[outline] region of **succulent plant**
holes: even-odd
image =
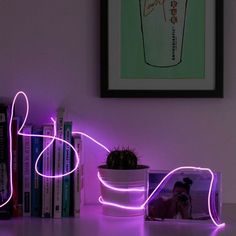
[[[121,150],[117,149],[116,149],[112,151],[108,154],[106,162],[108,169],[136,169],[137,167],[137,159],[138,159],[136,155],[133,151],[128,148],[124,149]]]

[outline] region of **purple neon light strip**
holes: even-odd
[[[79,164],[79,156],[75,148],[68,142],[63,139],[56,137],[56,123],[54,119],[52,117],[51,119],[53,123],[54,129],[54,135],[52,136],[47,135],[29,134],[22,133],[22,130],[27,120],[28,115],[29,111],[29,102],[27,96],[24,92],[21,91],[16,94],[12,104],[12,110],[11,114],[12,114],[15,104],[16,101],[18,96],[23,95],[24,98],[26,103],[26,111],[23,123],[22,124],[18,131],[18,135],[26,136],[31,137],[35,137],[48,138],[52,139],[50,143],[43,149],[36,160],[35,165],[35,169],[36,173],[43,177],[50,178],[60,178],[69,175],[75,171],[78,168]],[[55,175],[46,175],[38,171],[38,163],[44,152],[52,145],[55,140],[62,142],[70,146],[70,147],[74,152],[75,153],[76,161],[74,168],[70,171],[63,174]],[[80,134],[86,137],[94,142],[98,145],[105,149],[106,151],[110,152],[110,150],[98,141],[87,134],[83,132],[72,132],[72,134]]]
[[[8,198],[5,202],[0,205],[0,208],[4,206],[9,202],[12,197],[13,193],[13,189],[12,168],[12,131],[11,133],[12,127],[12,123],[15,105],[16,102],[19,96],[23,96],[25,100],[26,104],[26,110],[22,124],[18,131],[18,135],[30,137],[35,137],[48,138],[52,139],[50,143],[45,147],[36,160],[35,165],[35,169],[36,173],[43,177],[50,178],[60,178],[69,175],[75,171],[78,168],[79,164],[79,156],[75,148],[68,142],[64,140],[57,137],[56,136],[56,124],[54,119],[52,117],[51,119],[53,123],[54,127],[54,136],[43,135],[29,134],[22,133],[22,129],[23,129],[26,123],[28,117],[29,111],[29,103],[27,95],[22,91],[18,91],[20,92],[17,92],[14,98],[12,103],[10,116],[9,125],[9,147],[10,161],[9,165],[10,173],[10,194]],[[42,156],[42,155],[46,150],[48,148],[52,145],[55,140],[60,141],[65,143],[71,147],[75,154],[76,160],[75,167],[70,171],[63,174],[57,175],[43,175],[45,174],[39,172],[37,167],[39,160]],[[74,134],[80,134],[91,140],[104,149],[108,152],[110,152],[110,150],[98,141],[87,134],[83,132],[71,132]]]
[[[216,212],[214,211],[216,210],[211,208],[214,206],[215,209],[215,202],[212,202],[212,189],[214,181],[214,174],[211,169],[207,168],[196,167],[190,166],[184,166],[175,169],[169,172],[162,180],[151,194],[143,204],[143,206],[145,206],[159,188],[161,189],[163,184],[166,180],[167,179],[169,179],[171,175],[180,170],[191,170],[206,171],[211,174],[211,179],[208,194],[208,211],[211,219],[214,224],[218,227],[226,226],[225,225],[225,223],[217,223],[215,219],[219,217],[213,216],[212,212]]]
[[[136,188],[118,188],[110,185],[105,182],[101,177],[99,172],[98,171],[97,176],[98,178],[101,183],[106,187],[115,191],[126,192],[144,192],[145,190],[145,188],[144,187]]]
[[[78,168],[79,164],[79,157],[77,152],[75,148],[68,142],[64,140],[57,137],[56,136],[56,123],[54,119],[52,117],[51,120],[53,121],[54,129],[54,136],[44,135],[32,134],[28,134],[22,133],[22,130],[27,120],[28,115],[29,111],[29,102],[27,96],[24,92],[21,91],[16,94],[14,99],[12,103],[11,119],[10,120],[9,130],[11,130],[10,128],[12,121],[12,116],[15,105],[16,99],[17,101],[18,96],[22,95],[24,97],[26,104],[26,111],[23,123],[22,124],[18,131],[18,135],[30,137],[35,137],[48,138],[52,139],[50,143],[45,147],[36,160],[35,165],[35,169],[36,173],[43,177],[50,178],[60,178],[69,175],[75,171]],[[55,140],[62,142],[70,146],[73,151],[74,151],[76,159],[75,166],[72,170],[63,174],[55,175],[44,175],[43,173],[39,172],[37,167],[39,160],[41,157],[44,151],[52,145]],[[10,150],[11,148],[12,150],[12,146],[10,145]],[[10,144],[13,143],[10,140]]]
[[[175,169],[171,171],[165,176],[154,190],[142,205],[136,207],[126,206],[110,202],[105,201],[102,197],[99,198],[99,202],[103,204],[129,210],[139,210],[144,209],[147,204],[151,199],[154,195],[158,195],[163,187],[164,183],[176,172],[180,170],[189,170],[208,171],[211,175],[211,180],[208,193],[208,209],[210,217],[212,221],[217,227],[221,227],[225,226],[225,223],[217,223],[215,219],[219,219],[217,215],[213,216],[212,212],[216,212],[214,208],[213,210],[213,205],[215,209],[215,205],[213,201],[212,203],[212,188],[214,180],[214,175],[211,169],[207,168],[203,168],[190,166],[184,166]],[[111,189],[112,189],[116,191],[122,191],[120,190],[115,188],[107,183],[105,183],[105,186],[108,186],[110,190]],[[102,181],[102,185],[104,183],[103,179]]]
[[[110,150],[104,145],[98,141],[87,134],[83,132],[77,131],[73,131],[72,134],[79,134],[89,139],[95,143],[99,146],[104,149],[109,153],[110,153]]]
[[[10,119],[9,124],[9,137],[10,143],[9,141],[10,155],[10,195],[8,199],[4,203],[0,205],[0,208],[7,204],[10,200],[13,194],[12,166],[12,127],[13,113],[15,105],[16,99],[17,101],[18,96],[22,95],[25,99],[26,103],[26,111],[23,123],[18,131],[18,135],[33,137],[37,137],[48,138],[52,139],[50,143],[45,147],[38,157],[35,164],[35,170],[40,176],[48,178],[59,178],[70,174],[74,172],[78,168],[79,162],[79,156],[77,152],[73,146],[68,142],[62,139],[56,137],[56,122],[52,117],[51,120],[53,121],[54,129],[54,136],[43,135],[25,134],[21,132],[26,122],[28,116],[29,110],[29,104],[27,96],[24,92],[20,91],[15,95],[12,103]],[[76,163],[74,169],[66,173],[58,175],[54,175],[50,176],[39,172],[37,168],[38,162],[42,155],[44,151],[52,145],[55,140],[63,142],[70,146],[75,153],[76,159]],[[217,223],[213,215],[213,211],[215,214],[215,218],[217,218],[216,210],[212,207],[215,206],[212,201],[213,196],[212,193],[212,188],[214,181],[214,175],[212,171],[208,168],[204,168],[188,166],[180,167],[173,170],[166,175],[151,194],[141,206],[134,207],[132,206],[125,206],[118,204],[104,201],[100,196],[99,200],[102,204],[117,207],[124,209],[131,210],[140,210],[145,208],[145,206],[153,196],[155,194],[159,194],[160,191],[165,182],[169,179],[172,174],[179,170],[188,169],[207,171],[211,174],[211,180],[209,188],[208,197],[208,206],[209,214],[213,223],[218,227],[225,226],[225,223],[220,223],[222,224]],[[119,191],[123,192],[130,191],[145,191],[139,188],[138,189],[132,188],[128,189],[118,188],[112,186],[103,181],[99,173],[98,172],[98,177],[101,182],[107,187],[115,191]],[[82,132],[77,132],[71,132],[74,134],[80,134],[86,137],[91,140],[104,149],[108,152],[110,152],[110,150],[102,144],[90,136]]]
[[[121,205],[116,203],[104,201],[102,197],[100,195],[99,200],[99,201],[101,204],[115,207],[127,210],[142,210],[146,208],[142,205],[140,206],[129,206]]]

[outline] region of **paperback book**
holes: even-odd
[[[32,153],[32,146],[31,137],[27,136],[24,136],[22,142],[23,148],[23,216],[31,216],[31,174],[34,169],[33,170],[31,169],[32,157],[31,159]],[[31,134],[32,131],[32,127],[28,125],[23,128],[23,133],[27,134]]]
[[[55,179],[54,180],[54,203],[53,214],[54,218],[61,218],[62,216],[62,180],[61,178],[57,178]],[[63,172],[63,143],[59,141],[55,141],[55,150],[54,169],[54,175],[61,175]],[[63,139],[64,129],[64,109],[59,109],[57,112],[56,126],[57,132],[57,137],[61,139]]]
[[[53,179],[49,178],[43,178],[42,189],[42,217],[44,218],[48,218],[52,217],[52,209],[53,204],[52,199],[53,183]],[[43,154],[43,174],[51,176],[53,175],[53,145],[52,145],[47,148]],[[53,136],[53,126],[51,125],[45,125],[43,128],[43,134],[49,136]],[[51,140],[50,138],[44,138],[43,141],[43,148],[47,147],[50,144]]]

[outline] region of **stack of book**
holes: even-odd
[[[64,109],[59,109],[57,113],[56,125],[57,137],[65,140],[74,146],[80,158],[80,165],[72,174],[59,178],[49,178],[38,175],[35,170],[35,163],[39,155],[41,155],[37,165],[38,172],[48,176],[60,175],[68,172],[74,168],[75,164],[75,156],[73,151],[70,146],[60,141],[55,140],[52,145],[42,152],[49,144],[53,140],[50,138],[45,138],[34,136],[21,136],[17,134],[22,121],[19,117],[15,117],[12,122],[11,132],[12,136],[12,167],[13,187],[14,191],[10,202],[0,209],[0,218],[5,218],[23,216],[43,217],[43,218],[79,217],[80,213],[80,208],[83,203],[83,163],[81,156],[82,139],[80,135],[72,135],[72,122],[68,121],[64,121]],[[10,185],[10,165],[9,115],[9,106],[0,103],[0,205],[4,203],[9,197],[11,192]],[[46,125],[36,126],[27,124],[23,129],[23,133],[29,134],[54,136],[54,129],[53,125]]]

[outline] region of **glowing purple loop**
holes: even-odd
[[[27,120],[28,115],[29,111],[29,104],[27,96],[24,92],[20,91],[15,96],[12,103],[11,119],[10,120],[9,130],[11,130],[11,125],[13,117],[13,112],[15,105],[16,100],[19,95],[23,95],[24,98],[26,102],[26,111],[23,123],[22,124],[18,131],[18,135],[30,137],[47,138],[53,139],[51,141],[43,150],[39,155],[36,160],[35,165],[35,170],[37,174],[43,177],[52,178],[60,178],[69,175],[75,171],[78,167],[79,163],[79,157],[77,152],[75,148],[68,142],[62,139],[56,137],[56,123],[54,119],[52,117],[51,120],[53,121],[54,129],[54,136],[47,135],[31,134],[26,134],[21,132]],[[45,174],[39,172],[37,168],[38,162],[42,155],[46,150],[48,148],[52,145],[55,140],[57,140],[66,144],[70,146],[74,152],[75,154],[76,161],[75,166],[72,170],[63,174],[55,175],[43,175]],[[11,137],[10,139],[10,144],[12,143]],[[12,150],[12,146],[10,145],[10,150]]]
[[[110,189],[115,191],[126,192],[144,192],[145,190],[145,188],[144,187],[136,188],[118,188],[110,185],[104,181],[101,177],[99,172],[98,171],[97,176],[98,178],[101,183],[106,187]]]
[[[45,147],[39,155],[37,159],[36,160],[35,165],[35,169],[36,173],[43,177],[50,178],[60,178],[69,175],[75,171],[78,167],[79,163],[79,159],[78,154],[74,147],[68,142],[62,139],[56,137],[56,124],[55,120],[51,119],[53,120],[54,132],[54,136],[51,136],[43,135],[43,138],[50,138],[52,139],[50,143]],[[44,174],[39,172],[37,166],[40,158],[47,149],[52,145],[55,140],[57,140],[65,143],[70,146],[76,155],[76,164],[74,168],[70,171],[63,174],[55,175],[46,175]]]
[[[9,125],[9,141],[10,163],[10,194],[8,198],[4,203],[0,205],[0,208],[7,204],[11,199],[13,194],[12,163],[12,123],[14,111],[15,103],[19,95],[23,95],[25,99],[26,103],[26,111],[24,119],[22,124],[18,131],[18,135],[26,136],[31,137],[35,137],[50,138],[51,142],[47,145],[39,155],[36,161],[35,165],[35,169],[36,173],[43,177],[50,178],[59,178],[68,175],[72,173],[78,168],[79,162],[79,156],[75,148],[68,142],[60,138],[56,137],[56,122],[52,117],[51,119],[53,123],[54,131],[54,135],[52,136],[47,135],[29,134],[22,133],[22,130],[25,125],[28,116],[29,110],[29,104],[27,96],[24,92],[20,91],[15,95],[12,104]],[[70,171],[66,173],[58,175],[54,175],[50,176],[39,172],[37,168],[38,162],[42,155],[46,150],[48,148],[52,145],[55,140],[62,142],[70,146],[75,153],[76,161],[75,167]],[[169,172],[161,181],[155,189],[145,201],[142,205],[134,207],[135,206],[126,206],[110,202],[105,201],[99,196],[99,202],[103,204],[124,209],[131,210],[138,210],[145,209],[146,204],[150,201],[154,194],[158,195],[160,192],[165,182],[176,172],[180,170],[189,169],[193,170],[208,171],[211,175],[211,180],[209,188],[208,197],[208,209],[210,217],[213,223],[218,227],[225,226],[225,223],[217,223],[216,220],[218,221],[219,219],[216,211],[214,198],[214,194],[212,193],[214,180],[214,175],[212,171],[208,168],[204,168],[188,166],[184,166],[175,169]],[[114,191],[127,192],[135,191],[140,192],[145,190],[141,188],[129,188],[127,189],[114,187],[103,181],[99,173],[98,172],[98,177],[102,184],[108,188],[114,190]],[[104,149],[108,152],[111,152],[108,148],[90,136],[82,132],[76,131],[71,134],[78,134],[82,135],[91,140],[98,145]]]
[[[104,145],[98,141],[87,134],[83,132],[75,131],[73,131],[72,134],[79,134],[83,136],[84,136],[92,141],[104,149],[109,153],[110,153],[110,150]]]
[[[77,152],[75,148],[68,142],[62,139],[56,137],[56,123],[53,119],[54,125],[53,123],[54,129],[54,136],[42,135],[44,139],[45,138],[50,138],[52,139],[50,143],[45,147],[39,155],[37,159],[36,160],[35,165],[35,169],[36,173],[43,177],[50,178],[60,178],[69,175],[75,171],[78,168],[79,164],[79,157]],[[70,147],[74,152],[76,156],[76,163],[74,168],[70,171],[63,174],[55,175],[46,175],[42,173],[39,172],[37,166],[40,158],[47,149],[52,145],[55,140],[61,141],[70,146]]]
[[[27,95],[22,91],[19,91],[15,96],[12,103],[10,116],[9,125],[9,143],[10,161],[9,165],[10,173],[10,193],[8,198],[5,202],[0,205],[0,208],[4,206],[9,202],[12,197],[13,193],[13,187],[12,166],[12,123],[15,105],[16,101],[19,96],[23,96],[25,100],[26,104],[26,108],[24,118],[22,124],[19,129],[17,133],[22,136],[31,137],[47,138],[51,139],[51,141],[42,151],[37,158],[35,164],[35,170],[37,174],[43,177],[50,178],[60,178],[69,175],[75,171],[78,168],[79,164],[79,156],[75,148],[68,142],[64,140],[57,137],[56,136],[56,123],[54,119],[52,117],[51,119],[53,123],[54,131],[54,135],[52,136],[47,135],[29,134],[23,133],[22,131],[26,123],[28,117],[29,111],[29,103]],[[46,175],[38,171],[38,167],[37,166],[40,159],[45,151],[52,145],[55,140],[62,142],[70,146],[70,148],[74,151],[76,160],[74,168],[70,171],[63,174],[55,175]],[[91,140],[104,149],[108,152],[110,152],[110,150],[98,141],[87,134],[86,133],[77,131],[78,132],[72,132],[72,134],[80,134]]]
[[[211,169],[207,168],[196,167],[190,166],[182,166],[184,167],[179,167],[169,172],[162,180],[150,195],[144,203],[143,206],[145,206],[159,188],[161,188],[166,179],[167,179],[176,172],[180,170],[191,170],[206,171],[210,173],[211,175],[211,179],[209,188],[208,193],[208,209],[210,217],[213,223],[218,227],[226,226],[225,225],[225,223],[217,223],[212,214],[212,207],[215,203],[211,201],[212,188],[214,180],[214,174]]]
[[[104,201],[102,197],[100,195],[99,200],[99,201],[101,204],[115,207],[128,210],[144,210],[145,208],[143,205],[135,207],[136,206],[126,206],[110,202]]]
[[[151,199],[154,195],[158,195],[160,192],[165,182],[176,172],[180,170],[191,170],[206,171],[210,173],[211,175],[211,179],[208,194],[208,209],[210,217],[212,221],[217,227],[221,227],[225,226],[225,223],[217,223],[216,220],[218,220],[218,216],[216,215],[215,206],[215,202],[212,202],[212,188],[214,180],[214,174],[211,169],[207,168],[203,168],[190,166],[182,166],[184,167],[179,167],[171,171],[165,176],[154,190],[145,201],[142,205],[136,207],[126,206],[110,202],[105,201],[102,197],[99,198],[99,202],[103,204],[129,210],[137,210],[144,209],[147,204]],[[101,178],[100,174],[98,174],[99,179],[103,185],[115,191],[124,191],[122,190],[114,187],[106,183]],[[213,211],[215,214],[215,216],[213,216]]]

